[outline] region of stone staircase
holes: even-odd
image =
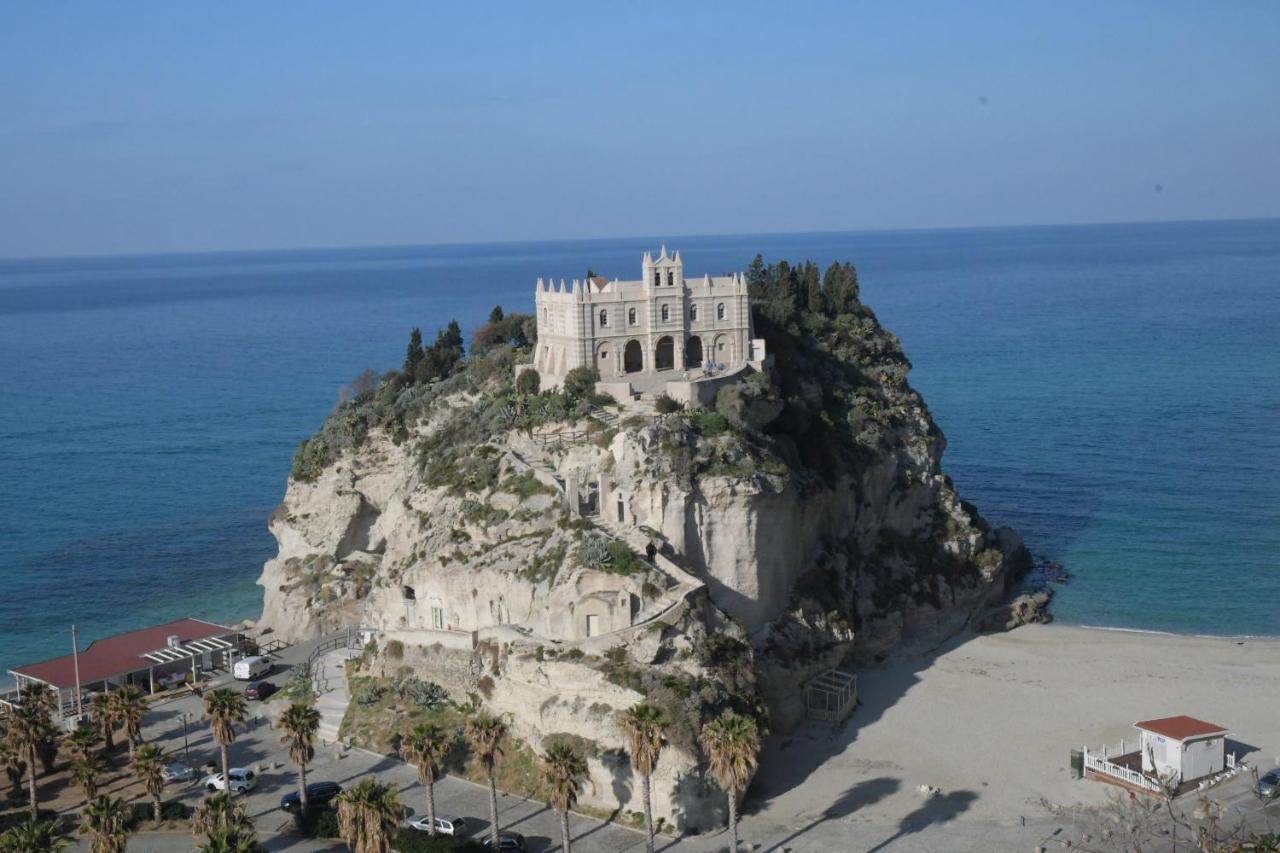
[[[339,742],[339,730],[349,702],[345,664],[351,654],[347,648],[338,648],[324,655],[317,663],[319,671],[315,680],[317,684],[323,686],[324,691],[317,696],[316,707],[320,714],[320,725],[317,733],[320,742],[332,744]]]

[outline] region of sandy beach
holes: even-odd
[[[881,824],[908,820],[925,802],[916,787],[930,784],[940,790],[931,807],[934,821],[1012,824],[1045,818],[1041,798],[1055,804],[1102,803],[1118,789],[1097,782],[1073,780],[1069,770],[1069,750],[1134,738],[1134,721],[1184,713],[1221,724],[1232,732],[1228,749],[1265,770],[1280,761],[1280,641],[1188,637],[1049,625],[1024,627],[1009,633],[956,639],[926,657],[860,673],[861,705],[840,731],[813,724],[768,746],[748,807],[758,823],[798,827],[818,821],[849,821]]]

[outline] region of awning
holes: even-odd
[[[206,638],[173,647],[168,647],[149,652],[145,652],[142,656],[158,664],[166,664],[182,661],[208,653],[234,649],[235,645],[229,641],[218,638]]]

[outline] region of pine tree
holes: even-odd
[[[754,295],[766,286],[765,271],[765,267],[762,255],[758,253],[747,269],[746,274],[746,280],[749,290]]]
[[[408,377],[413,378],[418,364],[422,361],[424,354],[421,331],[418,327],[414,327],[411,333],[411,338],[407,350],[404,366],[404,372]]]
[[[489,323],[494,324],[502,322],[505,316],[501,305],[496,305],[492,310],[489,316],[488,321]]]
[[[802,308],[812,313],[818,314],[823,312],[823,302],[822,283],[819,270],[816,264],[811,261],[806,261],[800,275]]]

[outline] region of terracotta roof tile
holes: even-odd
[[[1181,741],[1191,738],[1221,733],[1225,733],[1226,729],[1221,726],[1184,715],[1175,716],[1144,721],[1135,723],[1135,727]]]

